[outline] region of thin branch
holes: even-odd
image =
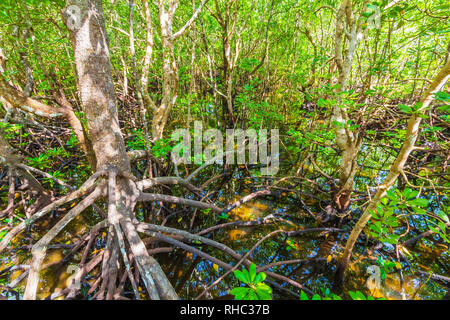
[[[183,35],[192,24],[195,20],[200,12],[203,6],[204,5],[209,1],[207,0],[202,0],[201,4],[199,6],[192,16],[180,30],[171,36],[172,41]]]

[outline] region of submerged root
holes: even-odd
[[[136,219],[133,212],[136,203],[140,201],[160,201],[179,204],[197,208],[209,208],[217,213],[228,212],[248,201],[257,197],[272,194],[269,189],[255,192],[222,209],[211,203],[198,201],[155,193],[143,193],[143,189],[151,188],[157,185],[165,185],[178,184],[195,194],[201,191],[184,179],[177,177],[168,177],[139,181],[129,174],[124,173],[115,167],[110,167],[100,170],[87,180],[82,187],[48,205],[10,231],[0,243],[0,252],[5,249],[9,242],[27,227],[53,210],[69,202],[84,197],[36,243],[32,247],[32,260],[27,273],[22,276],[28,278],[23,299],[36,299],[40,273],[46,267],[43,263],[47,250],[51,246],[51,242],[71,221],[102,197],[107,199],[108,213],[99,212],[105,219],[93,227],[72,250],[69,256],[85,245],[79,270],[75,273],[69,286],[58,293],[51,294],[48,299],[64,296],[67,300],[76,298],[89,273],[98,268],[97,278],[91,286],[87,294],[95,299],[129,299],[123,296],[127,279],[135,299],[141,299],[143,292],[139,291],[141,282],[149,298],[156,300],[160,299],[171,300],[178,299],[178,295],[159,264],[151,254],[154,250],[149,252],[138,233],[144,233],[159,241],[195,254],[202,258],[213,262],[230,272],[242,264],[248,266],[252,263],[248,255],[242,256],[225,245],[205,237],[203,235],[219,228],[236,225],[236,222],[219,225],[195,234],[185,231],[141,222]],[[224,252],[237,262],[234,266],[216,258],[191,245],[192,242],[200,242],[204,245]],[[282,288],[274,279],[312,294],[311,290],[288,278],[270,271],[265,272],[271,279],[272,285],[276,288]],[[88,261],[88,257],[100,230],[108,228],[104,250],[96,255]],[[266,221],[237,222],[247,224],[264,224],[278,218],[271,216]],[[273,266],[258,266],[264,271]],[[340,232],[330,228],[329,232]],[[287,233],[281,230],[274,233]],[[258,246],[263,241],[259,241],[254,248]],[[65,257],[62,262],[68,262]]]
[[[49,244],[58,234],[63,228],[96,200],[101,194],[101,188],[97,188],[66,214],[63,218],[33,246],[32,253],[33,258],[31,264],[24,296],[24,300],[34,300],[36,297],[36,293],[40,277],[39,275],[44,258]]]

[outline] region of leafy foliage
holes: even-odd
[[[236,278],[243,283],[247,285],[247,287],[241,287],[235,288],[230,291],[230,294],[234,295],[236,300],[271,300],[271,296],[272,290],[269,286],[263,283],[266,277],[265,273],[261,272],[257,274],[256,271],[256,264],[251,264],[248,270],[244,269],[241,271],[237,270],[233,271]]]

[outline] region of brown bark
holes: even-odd
[[[112,79],[109,52],[102,10],[101,1],[67,1],[67,5],[76,5],[81,8],[82,17],[80,30],[71,30],[70,34],[74,51],[75,62],[77,69],[78,87],[82,103],[82,107],[86,117],[88,130],[97,160],[97,169],[103,168],[107,165],[114,165],[126,172],[130,170],[130,164],[126,152],[125,146],[119,126],[115,93]]]
[[[346,128],[349,117],[347,108],[340,105],[340,98],[333,110],[332,120],[341,124],[334,124],[335,133],[337,146],[341,149],[342,155],[339,172],[339,190],[333,199],[336,206],[340,211],[347,209],[350,203],[350,199],[353,186],[353,182],[357,167],[356,161],[362,142],[362,137],[360,133],[353,132]],[[361,29],[361,19],[355,19],[351,0],[343,0],[336,14],[335,51],[335,60],[338,72],[338,78],[339,90],[345,90],[348,86],[348,82],[355,52],[358,44],[363,36]],[[348,40],[348,44],[344,51],[345,55],[342,55],[344,39],[344,35]],[[343,208],[340,197],[345,197],[346,200]],[[365,8],[366,0],[362,7]]]
[[[155,299],[177,299],[177,296],[166,276],[155,259],[149,256],[135,229],[129,222],[135,219],[133,211],[139,192],[135,182],[131,178],[131,167],[119,125],[117,105],[112,77],[108,44],[101,0],[67,0],[67,6],[76,5],[81,9],[81,22],[78,30],[69,26],[77,71],[78,83],[83,109],[86,116],[88,130],[97,160],[97,170],[115,170],[120,176],[114,184],[116,188],[114,199],[117,195],[115,203],[116,209],[109,212],[117,212],[117,217],[107,217],[111,219],[119,219],[120,225],[129,244],[142,278],[151,297]],[[111,247],[112,252],[118,252],[117,241],[113,240]],[[104,260],[104,264],[110,265],[111,260]],[[116,237],[121,237],[113,232],[111,236]],[[118,232],[118,224],[114,222]],[[107,286],[111,289],[111,281]]]

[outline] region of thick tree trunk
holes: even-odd
[[[153,257],[149,256],[131,221],[135,220],[133,211],[139,192],[135,182],[127,177],[131,176],[130,164],[119,125],[115,92],[112,78],[109,52],[102,7],[101,0],[68,0],[67,7],[74,5],[79,6],[81,14],[80,21],[76,28],[69,26],[73,47],[78,79],[78,87],[80,92],[83,110],[86,116],[88,130],[97,160],[97,170],[105,170],[119,172],[121,177],[114,182],[112,188],[116,187],[117,197],[111,205],[118,208],[110,211],[118,214],[113,217],[109,215],[108,219],[115,228],[115,238],[120,231],[119,222],[127,239],[136,262],[139,272],[152,299],[178,299],[176,293],[159,265]],[[112,260],[104,260],[105,264],[116,268],[115,255],[111,255]],[[117,242],[113,241],[110,248],[114,253]],[[109,283],[115,283],[115,277],[108,279]],[[117,276],[116,270],[111,270],[111,274]]]
[[[125,144],[119,126],[115,93],[112,79],[108,45],[103,16],[101,1],[75,0],[67,1],[67,5],[76,5],[81,9],[80,26],[77,30],[70,31],[77,70],[78,86],[82,103],[82,107],[86,117],[88,130],[97,160],[97,169],[110,165],[114,165],[127,173],[130,169],[130,164],[126,153]]]

